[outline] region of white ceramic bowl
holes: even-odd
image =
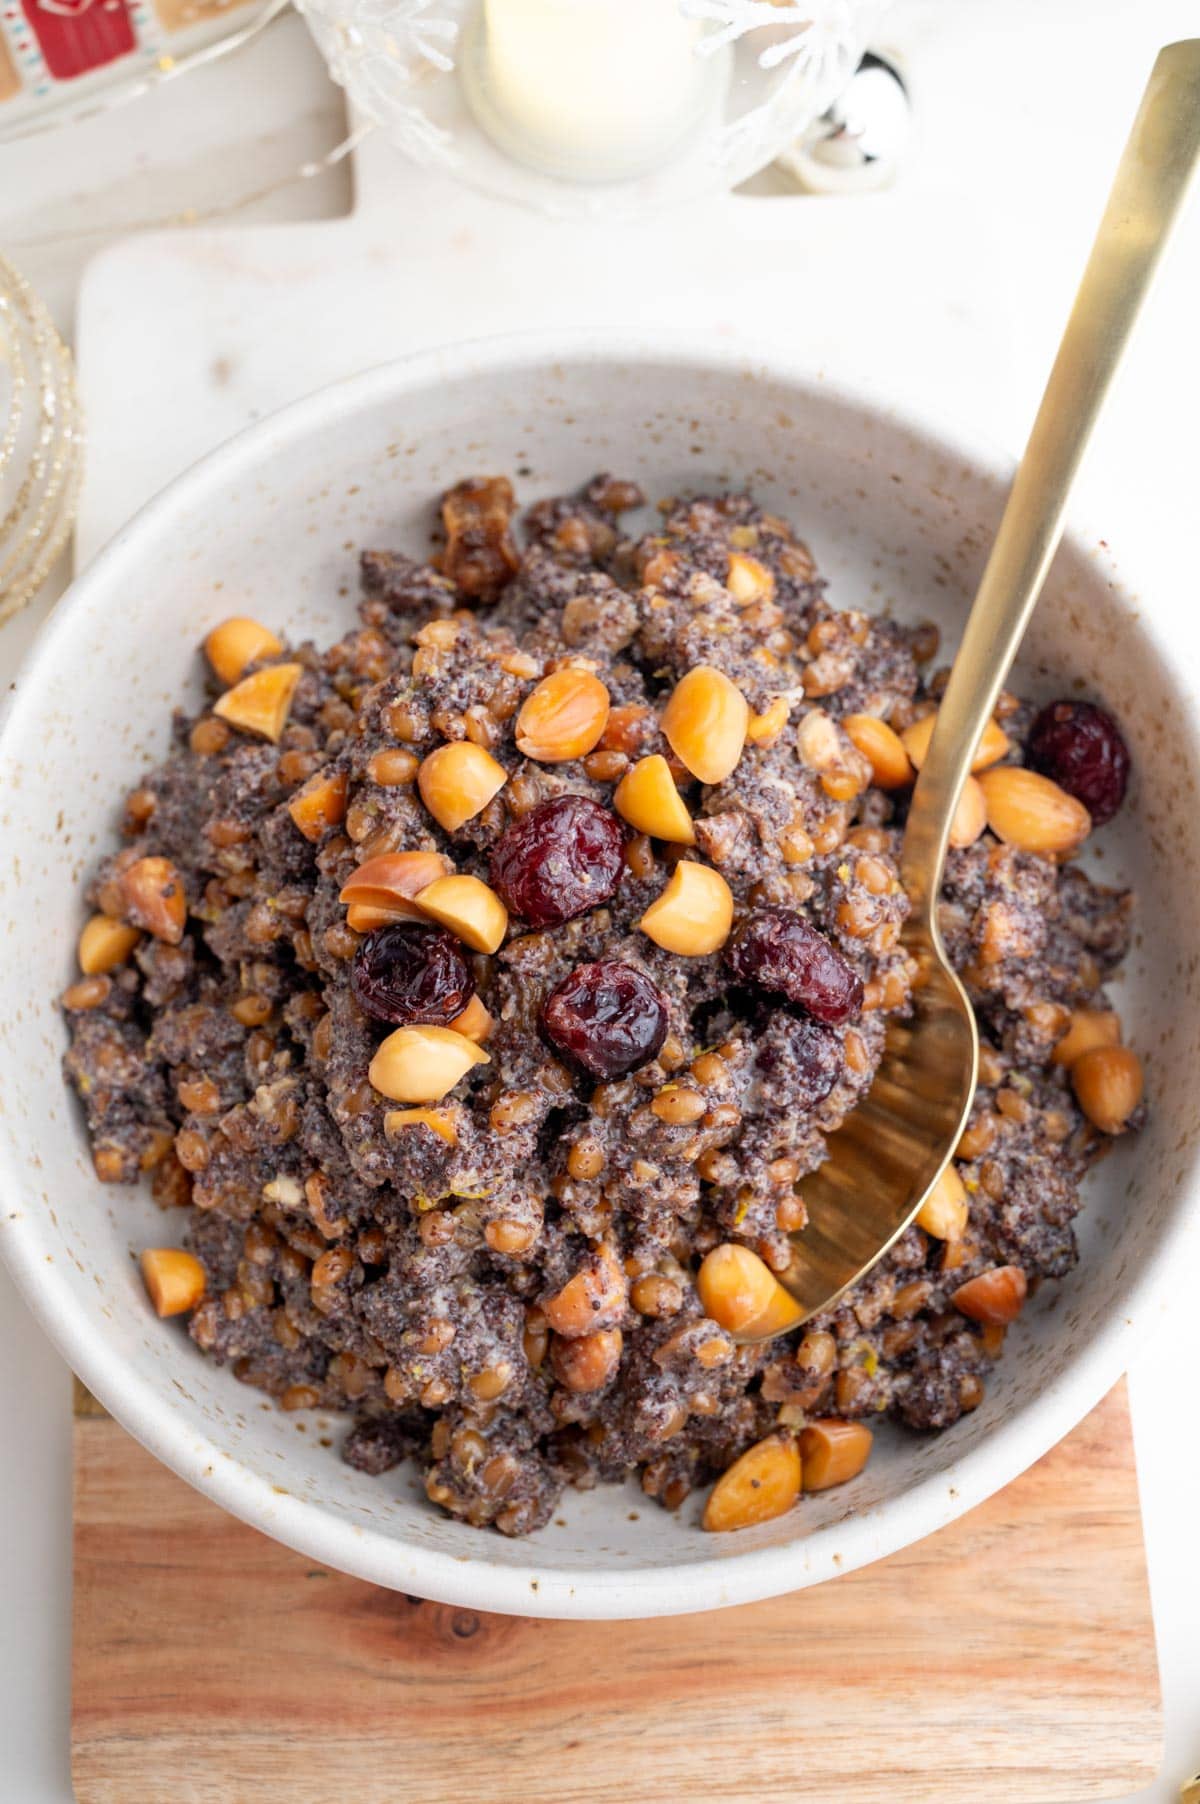
[[[371,1480],[197,1352],[181,1327],[152,1316],[135,1266],[136,1249],[163,1240],[164,1218],[145,1197],[95,1182],[79,1114],[59,1075],[65,1034],[54,1000],[71,976],[82,879],[114,835],[121,795],[166,748],[170,709],[199,686],[198,639],[219,617],[244,611],[329,640],[354,618],[356,547],[424,544],[439,489],[466,472],[515,471],[523,499],[571,487],[602,467],[639,479],[652,494],[744,483],[801,527],[841,603],[938,619],[950,633],[972,591],[1003,495],[1006,460],[829,383],[677,341],[600,344],[568,338],[492,342],[422,355],[319,393],[239,436],[173,485],[122,531],[59,605],[10,701],[0,743],[4,856],[0,877],[0,1244],[29,1303],[73,1367],[112,1413],[155,1454],[221,1505],[311,1557],[389,1587],[487,1610],[596,1618],[688,1612],[784,1592],[865,1563],[928,1534],[1012,1478],[1088,1411],[1123,1370],[1132,1334],[1163,1308],[1169,1270],[1186,1271],[1198,1124],[1192,1077],[1200,1052],[1196,718],[1182,696],[1179,647],[1155,598],[1133,596],[1098,542],[1074,536],[1060,554],[1023,658],[1020,686],[1036,698],[1080,688],[1114,707],[1132,744],[1137,772],[1127,808],[1095,853],[1113,878],[1137,878],[1141,922],[1121,1000],[1130,1038],[1146,1055],[1152,1122],[1135,1143],[1121,1144],[1088,1181],[1081,1264],[1061,1286],[1046,1286],[1017,1326],[981,1409],[938,1438],[884,1432],[865,1477],[759,1529],[720,1539],[699,1532],[697,1500],[668,1516],[628,1487],[567,1496],[553,1523],[528,1541],[507,1541],[444,1519],[406,1471]]]

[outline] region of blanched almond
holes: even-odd
[[[206,1281],[204,1269],[199,1260],[185,1250],[171,1248],[167,1249],[147,1249],[142,1252],[140,1262],[144,1284],[159,1317],[168,1317],[191,1310],[197,1306],[204,1296]]]
[[[283,649],[281,641],[265,626],[250,617],[231,617],[213,628],[204,641],[205,654],[218,678],[226,688],[235,684],[250,663],[279,654]]]
[[[419,768],[417,782],[425,806],[446,831],[454,831],[481,812],[507,782],[507,772],[484,748],[465,740],[445,744],[428,755]]]
[[[799,1445],[803,1471],[803,1488],[805,1492],[818,1491],[844,1483],[857,1476],[865,1466],[871,1451],[873,1439],[871,1431],[861,1423],[824,1418],[808,1424],[801,1433]]]
[[[593,673],[566,667],[551,673],[536,686],[519,711],[515,728],[517,749],[525,756],[543,763],[563,762],[582,757],[596,746],[604,732],[611,708],[608,689]]]
[[[762,1259],[745,1246],[728,1242],[708,1252],[696,1277],[697,1293],[707,1316],[731,1333],[746,1341],[763,1340],[798,1325],[804,1312]]]
[[[1006,755],[1010,745],[1008,737],[994,719],[989,721],[983,730],[970,770],[977,772],[985,769]],[[919,718],[901,734],[902,743],[912,764],[920,771],[926,758],[936,722],[936,712]]]
[[[490,1063],[490,1058],[477,1044],[448,1028],[429,1025],[401,1026],[379,1045],[368,1071],[369,1084],[380,1094],[399,1103],[440,1102],[474,1065]]]
[[[81,971],[88,976],[107,973],[126,961],[141,936],[136,927],[101,914],[91,916],[80,933],[78,944],[78,960]]]
[[[726,880],[714,869],[689,860],[681,860],[662,893],[641,918],[639,925],[644,933],[665,950],[689,957],[702,956],[718,950],[728,938],[733,920],[733,897]]]
[[[1016,1319],[1024,1303],[1027,1292],[1027,1283],[1024,1271],[1019,1266],[1008,1265],[991,1268],[958,1288],[951,1295],[951,1302],[961,1313],[981,1324],[996,1326],[1006,1326]]]
[[[727,1532],[763,1523],[783,1515],[795,1505],[801,1491],[802,1471],[801,1456],[794,1438],[787,1435],[773,1435],[751,1447],[719,1479],[709,1496],[702,1519],[704,1530],[711,1532]]]
[[[448,1024],[452,1030],[479,1044],[485,1043],[493,1031],[495,1023],[492,1016],[478,995],[474,995],[463,1011]]]
[[[627,771],[613,795],[613,809],[640,832],[675,843],[691,845],[696,842],[691,818],[666,760],[660,753],[641,758]]]
[[[497,894],[483,881],[471,875],[455,874],[440,877],[418,894],[417,903],[423,913],[447,928],[474,951],[489,954],[495,952],[503,942],[508,926],[507,910]]]
[[[345,816],[348,791],[348,774],[343,770],[328,772],[318,770],[288,802],[288,812],[294,824],[305,837],[315,843],[329,830],[341,823]]]
[[[451,861],[442,854],[424,849],[379,855],[363,862],[346,882],[339,894],[339,900],[349,908],[348,924],[357,931],[367,931],[393,920],[426,918],[414,900],[420,892],[454,870]]]
[[[1091,830],[1091,818],[1085,806],[1049,779],[1025,767],[1007,766],[984,773],[979,780],[984,793],[989,828],[997,837],[1023,851],[1043,855],[1062,855],[1076,850]]]
[[[871,766],[875,785],[886,790],[903,787],[915,780],[913,766],[900,738],[888,723],[870,714],[853,714],[844,718],[842,725],[857,750],[867,758]]]
[[[916,1225],[929,1235],[943,1241],[955,1241],[960,1239],[965,1231],[969,1215],[969,1201],[967,1193],[956,1167],[953,1163],[946,1167],[933,1189],[926,1197],[915,1217]]]
[[[985,796],[979,781],[973,776],[968,775],[955,810],[949,833],[949,846],[958,849],[964,849],[975,843],[981,835],[987,823],[987,812]]]
[[[213,712],[240,730],[277,742],[286,723],[294,694],[303,671],[300,663],[283,663],[264,667],[245,678],[223,694],[214,705]]]
[[[1143,1097],[1144,1081],[1140,1059],[1132,1049],[1119,1045],[1100,1045],[1082,1053],[1071,1066],[1071,1082],[1079,1105],[1091,1123],[1106,1134],[1120,1134]]]
[[[1118,1015],[1114,1011],[1079,1009],[1072,1011],[1066,1033],[1057,1041],[1052,1054],[1052,1063],[1069,1069],[1085,1053],[1095,1048],[1118,1044],[1121,1038],[1121,1023]]]
[[[709,785],[723,782],[738,764],[744,748],[750,716],[749,706],[740,690],[722,671],[704,664],[688,672],[675,687],[665,707],[661,722],[662,730],[674,752],[693,775]]]
[[[400,916],[393,910],[369,904],[353,903],[347,906],[346,924],[353,932],[364,934],[371,933],[382,927],[393,924]]]

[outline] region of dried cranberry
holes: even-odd
[[[1053,781],[1086,806],[1096,826],[1112,819],[1124,800],[1130,771],[1130,755],[1118,726],[1108,713],[1090,702],[1061,700],[1050,703],[1036,718],[1029,737],[1027,755],[1030,766]]]
[[[620,1077],[655,1058],[667,1035],[668,1001],[651,979],[634,967],[613,960],[578,965],[545,999],[541,1016],[543,1031],[556,1050],[587,1075],[604,1081]]]
[[[805,1016],[776,1008],[755,1041],[755,1064],[758,1075],[767,1080],[771,1097],[780,1104],[806,1111],[816,1107],[829,1094],[844,1069],[844,1053],[840,1037],[829,1028]]]
[[[510,911],[536,927],[559,925],[610,899],[619,884],[623,869],[624,833],[617,817],[594,801],[573,793],[544,802],[516,820],[495,844],[491,855],[490,880]]]
[[[726,960],[739,981],[785,997],[804,1008],[819,1021],[836,1025],[859,1013],[863,999],[863,983],[839,951],[801,915],[783,906],[766,906],[750,915],[726,947]]]
[[[388,925],[368,935],[357,948],[352,967],[352,986],[356,999],[368,1015],[394,1025],[414,1023],[445,1024],[461,1013],[475,991],[474,978],[460,942],[448,931],[415,923]]]

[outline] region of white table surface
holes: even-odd
[[[862,368],[897,363],[900,388],[932,387],[939,405],[1018,448],[1064,315],[1141,82],[1157,45],[1200,28],[1193,0],[1005,0],[901,0],[888,30],[910,58],[921,130],[901,184],[881,199],[810,203],[837,210],[848,237],[862,237],[867,205],[879,220],[878,327],[870,353],[848,359]],[[244,56],[194,76],[136,106],[42,140],[0,149],[0,249],[20,263],[70,333],[79,278],[89,255],[128,230],[218,216],[231,224],[335,217],[352,203],[347,169],[289,183],[290,172],[333,147],[344,131],[342,109],[298,23],[289,20]],[[70,1555],[69,1381],[67,1373],[0,1272],[0,1367],[11,1379],[0,1391],[0,1804],[60,1804],[70,1797],[68,1758]],[[1085,511],[1172,606],[1194,607],[1195,420],[1200,412],[1200,361],[1194,333],[1200,310],[1200,208],[1193,208],[1086,477]],[[1200,1761],[1200,1551],[1196,1531],[1200,1453],[1190,1381],[1195,1335],[1185,1296],[1129,1374],[1167,1725],[1162,1776],[1141,1798],[1165,1804]],[[7,681],[62,584],[57,580],[25,615],[0,630],[0,681]],[[385,174],[399,234],[412,227],[412,184],[399,167]],[[443,232],[473,205],[448,188],[439,197]],[[942,223],[945,243],[964,250],[922,265]],[[921,306],[922,284],[937,285],[937,307]],[[471,319],[455,314],[447,331],[468,330]]]

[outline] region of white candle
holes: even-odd
[[[614,180],[644,172],[668,155],[696,118],[708,91],[703,65],[693,52],[700,27],[680,14],[679,0],[484,0],[486,40],[478,76],[477,104],[487,128],[508,153],[547,172],[577,180]]]

